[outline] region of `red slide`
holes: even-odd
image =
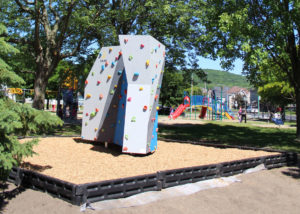
[[[174,119],[175,119],[181,115],[184,111],[186,108],[190,106],[190,101],[189,96],[188,98],[187,96],[183,99],[189,103],[187,104],[183,104],[179,105],[179,106],[175,111],[172,116],[173,118]]]

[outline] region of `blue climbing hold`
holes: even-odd
[[[139,76],[139,74],[140,73],[136,72],[135,71],[134,76]]]
[[[122,74],[122,70],[119,70],[118,73],[120,76]]]

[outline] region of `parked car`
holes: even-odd
[[[258,113],[258,108],[249,107],[248,106],[246,110],[247,112],[248,113]]]

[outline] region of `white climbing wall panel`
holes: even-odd
[[[165,46],[150,36],[119,35],[120,46],[102,48],[100,53],[91,70],[86,82],[84,107],[84,111],[82,125],[82,138],[89,140],[104,142],[111,142],[122,146],[122,151],[128,153],[134,153],[145,154],[156,150],[157,140],[157,108],[164,66],[165,50]]]

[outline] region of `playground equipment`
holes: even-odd
[[[190,99],[187,95],[184,99],[184,104],[179,105],[179,106],[175,111],[172,116],[173,118],[174,119],[175,119],[181,115],[184,111],[186,108],[190,106]]]
[[[227,101],[221,103],[221,99],[212,99],[211,97],[198,95],[194,95],[190,98],[189,96],[185,96],[184,101],[187,102],[188,100],[188,104],[181,104],[176,110],[173,115],[173,119],[175,119],[182,114],[187,107],[196,108],[194,109],[201,108],[200,113],[198,117],[201,119],[203,119],[208,116],[207,115],[209,111],[212,120],[220,119],[224,116],[231,120],[233,120],[234,119],[233,114],[229,108],[227,106]]]
[[[134,153],[145,154],[150,152],[154,152],[157,148],[157,134],[158,102],[163,74],[165,53],[165,46],[150,36],[139,36],[119,35],[120,46],[103,47],[100,52],[86,80],[84,107],[82,123],[82,138],[95,141],[113,143],[122,146],[123,153]]]

